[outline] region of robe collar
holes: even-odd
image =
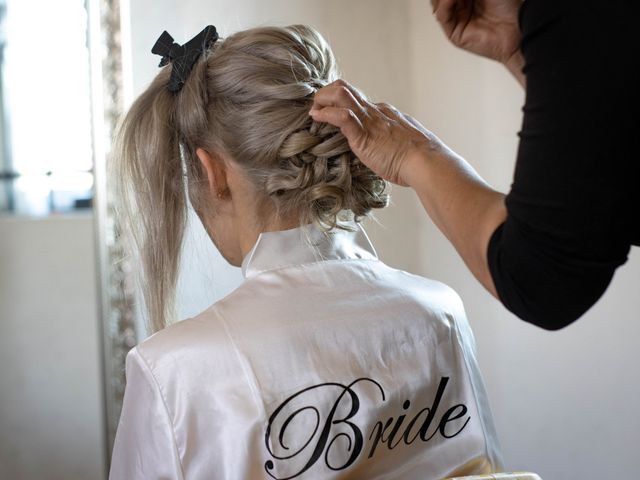
[[[372,259],[378,260],[377,254],[363,227],[358,223],[352,221],[347,224],[357,229],[353,233],[334,228],[330,231],[325,233],[314,225],[310,224],[287,230],[264,232],[260,233],[256,243],[243,259],[241,267],[244,278],[248,278],[258,273],[279,268],[329,260]]]

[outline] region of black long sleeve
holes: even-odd
[[[633,0],[591,1],[525,0],[520,12],[520,25],[523,35],[521,49],[525,59],[526,99],[514,180],[506,201],[508,219],[492,234],[488,249],[488,264],[500,299],[509,310],[524,320],[549,330],[562,328],[577,319],[597,301],[607,288],[617,267],[625,262],[631,245],[640,243],[640,157],[638,153],[640,133],[640,77],[640,2]]]

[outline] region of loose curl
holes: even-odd
[[[198,147],[213,152],[223,152],[242,168],[254,187],[257,217],[264,223],[270,218],[297,218],[299,225],[314,224],[326,231],[335,228],[350,229],[340,218],[349,212],[357,222],[372,214],[370,210],[387,206],[386,182],[357,159],[339,129],[315,122],[308,114],[316,91],[339,77],[333,52],[321,35],[310,26],[294,25],[286,27],[262,27],[239,32],[217,42],[199,58],[181,90],[174,94],[166,89],[172,65],[164,67],[144,92],[137,98],[118,129],[111,170],[122,220],[130,232],[141,256],[143,291],[152,331],[160,330],[175,317],[175,288],[187,209],[187,194],[197,212],[215,215],[209,204],[206,175],[195,153]],[[183,179],[183,168],[186,172],[186,183]]]

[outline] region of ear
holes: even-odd
[[[212,195],[219,198],[227,191],[227,186],[226,165],[224,159],[220,156],[214,153],[211,153],[201,148],[197,148],[196,153],[203,167],[207,174],[209,188]]]

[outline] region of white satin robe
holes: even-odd
[[[311,226],[308,237],[313,247],[305,241],[304,228],[262,233],[241,264],[245,281],[234,291],[198,315],[157,332],[129,352],[126,365],[127,385],[111,463],[110,480],[163,479],[213,480],[265,479],[439,479],[454,475],[491,472],[501,467],[497,438],[474,349],[474,340],[459,296],[444,284],[392,268],[379,260],[362,226],[355,233],[334,230],[328,236]]]

